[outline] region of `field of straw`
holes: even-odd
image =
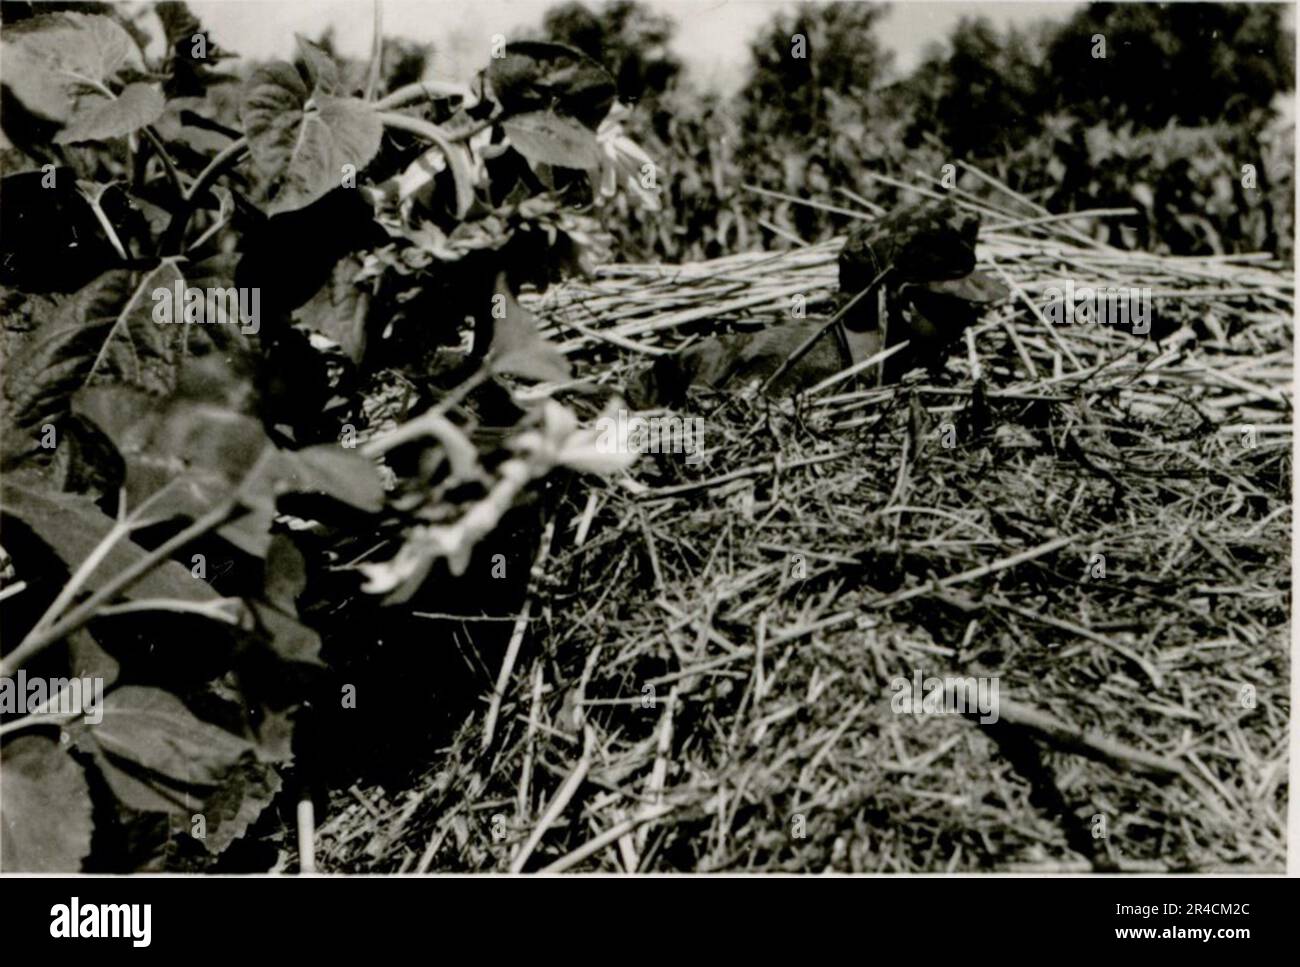
[[[1005,281],[1013,296],[967,333],[938,377],[915,371],[902,384],[861,389],[852,376],[787,400],[695,395],[683,415],[703,417],[708,459],[693,467],[679,454],[645,455],[623,479],[580,478],[546,525],[526,603],[480,707],[406,789],[355,786],[321,819],[320,869],[357,872],[518,871],[1280,871],[1284,869],[1289,675],[1293,270],[1267,256],[1163,257],[1114,249],[1092,239],[1106,212],[1057,217],[989,184],[985,197],[955,196],[982,216],[980,267]],[[612,389],[652,357],[705,335],[788,319],[793,296],[805,295],[810,314],[829,313],[838,241],[691,265],[606,265],[591,282],[558,287],[532,302],[583,376]],[[1044,290],[1069,278],[1081,285],[1148,286],[1166,333],[1160,340],[1090,326],[1052,326],[1041,314]],[[1000,717],[896,714],[891,683],[919,675],[996,679]]]

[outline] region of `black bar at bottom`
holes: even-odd
[[[268,953],[326,957],[416,955],[424,949],[432,959],[520,954],[601,959],[695,957],[714,949],[732,959],[750,949],[767,960],[788,951],[804,960],[817,952],[941,954],[951,944],[952,952],[994,957],[1111,952],[1182,955],[1195,949],[1230,958],[1289,948],[1295,939],[1296,880],[1269,877],[905,878],[713,877],[505,877],[301,878],[0,877],[5,953],[109,951],[127,957],[169,954],[238,955],[261,958]],[[87,938],[84,934],[114,932],[127,936]]]

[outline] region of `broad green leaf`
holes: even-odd
[[[383,480],[374,463],[354,450],[346,449],[336,444],[321,444],[295,451],[282,453],[285,478],[281,484],[282,491],[323,494],[367,512],[375,513],[383,509],[385,497]]]
[[[605,69],[581,51],[560,44],[532,41],[521,41],[507,45],[504,56],[492,60],[487,70],[487,76],[498,101],[507,115],[550,110],[575,118],[594,131],[612,106],[616,91],[613,79]]]
[[[533,112],[502,121],[502,127],[513,146],[531,162],[577,169],[590,169],[600,166],[601,153],[595,135],[576,120],[548,112]]]
[[[252,468],[268,443],[259,420],[221,405],[184,399],[158,400],[128,386],[91,387],[78,394],[75,404],[78,413],[94,421],[110,438],[127,463],[127,489],[130,508],[138,505],[180,476],[191,493],[211,506],[227,495]]]
[[[199,803],[203,787],[196,786],[192,788],[180,783],[174,783],[127,760],[108,754],[86,735],[80,735],[77,744],[79,749],[92,757],[94,764],[118,801],[133,810],[178,815],[190,815]]]
[[[256,70],[245,91],[240,110],[253,161],[271,199],[269,211],[273,214],[301,209],[342,184],[345,164],[360,172],[378,151],[382,135],[382,123],[371,105],[357,98],[341,98],[317,91],[310,91],[292,65],[277,63]]]
[[[78,414],[93,421],[108,435],[125,462],[128,508],[143,507],[146,518],[167,519],[176,515],[196,519],[230,496],[255,466],[264,449],[271,446],[259,421],[226,405],[179,398],[162,401],[127,386],[91,387],[78,393],[75,402]],[[265,475],[248,482],[241,494],[246,508],[241,515],[220,528],[218,533],[245,552],[258,556],[266,553],[275,509],[273,480]],[[263,463],[267,476],[271,473],[273,461]]]
[[[75,569],[110,531],[114,522],[87,497],[71,494],[46,492],[24,484],[18,476],[9,474],[0,485],[0,511],[21,520],[67,564],[70,570]],[[130,598],[167,598],[202,603],[216,600],[219,596],[207,583],[192,576],[186,568],[174,561],[165,561],[145,575],[124,593]],[[93,590],[134,564],[147,553],[127,537],[116,542],[101,564],[89,577],[87,586]]]
[[[67,122],[82,111],[107,99],[105,92],[109,84],[123,68],[142,70],[143,66],[138,49],[125,29],[108,16],[61,12],[37,17],[6,26],[0,41],[0,58],[4,63],[4,83],[29,111],[58,122]]]
[[[168,259],[146,272],[114,270],[101,275],[63,303],[58,312],[33,334],[6,373],[5,395],[11,403],[10,418],[20,428],[55,422],[68,411],[70,399],[77,390],[100,381],[123,383],[164,396],[175,388],[180,364],[191,344],[193,325],[155,323],[153,316],[157,293],[172,293],[176,284],[186,282],[175,261]]]
[[[325,94],[338,94],[340,89],[340,78],[338,66],[328,52],[318,45],[300,34],[295,34],[298,54],[305,68],[308,79],[314,88]]]
[[[85,99],[69,119],[67,125],[53,140],[60,144],[105,140],[126,135],[154,122],[162,115],[166,101],[157,89],[147,84],[134,83],[127,86],[116,98],[93,101]]]
[[[202,32],[201,23],[185,3],[180,0],[162,0],[155,5],[154,11],[158,17],[169,46],[188,40],[195,34]]]
[[[80,766],[54,741],[39,736],[18,736],[0,748],[0,873],[72,873],[80,871],[82,861],[89,852],[93,827],[91,802],[86,778]]]
[[[247,553],[260,557],[267,554],[277,498],[284,493],[323,494],[367,512],[378,512],[384,505],[383,481],[374,463],[357,453],[329,443],[296,451],[274,451],[260,421],[227,405],[180,397],[160,401],[128,386],[102,386],[79,391],[75,401],[77,414],[94,422],[110,438],[127,465],[125,487],[129,509],[142,508],[144,518],[199,517],[238,491],[242,514],[220,528],[218,533]]]
[[[165,89],[169,98],[182,97],[201,97],[210,85],[234,80],[233,76],[214,73],[212,66],[232,56],[217,46],[185,3],[174,0],[165,0],[153,6],[164,32],[169,55],[165,66],[170,72]],[[196,46],[196,37],[202,37],[202,46]]]
[[[515,300],[506,283],[503,273],[498,277],[494,304],[504,306],[503,314],[494,314],[493,340],[489,355],[493,372],[516,375],[539,381],[560,381],[570,378],[571,371],[567,361],[557,349],[541,337],[535,317]]]
[[[161,689],[138,686],[124,686],[109,693],[104,699],[102,720],[97,724],[79,722],[74,727],[106,754],[122,758],[177,782],[189,785],[214,786],[253,747],[247,740],[194,716],[177,697]]]
[[[361,268],[360,259],[351,256],[343,259],[334,267],[331,278],[307,303],[295,310],[294,319],[337,343],[354,363],[359,364],[364,357],[367,341],[366,322],[370,300],[368,295],[353,282]]]
[[[69,671],[72,676],[76,677],[101,679],[105,688],[111,687],[118,680],[120,669],[119,662],[99,645],[87,629],[83,627],[72,633],[68,639]]]
[[[305,589],[307,584],[306,561],[291,538],[285,534],[277,534],[272,539],[266,556],[263,594],[267,601],[288,614],[297,614],[297,599]]]
[[[265,637],[265,643],[276,656],[285,661],[320,666],[325,666],[320,657],[321,640],[316,632],[293,617],[266,603],[251,599],[248,604],[252,610],[259,630]]]
[[[254,761],[245,761],[231,771],[224,782],[203,804],[202,811],[206,821],[206,836],[202,844],[211,855],[219,855],[235,840],[244,836],[249,827],[274,800],[282,788],[282,780],[278,771],[272,766]]]

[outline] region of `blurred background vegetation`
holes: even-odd
[[[898,190],[875,176],[909,181],[941,178],[944,165],[960,161],[988,173],[1051,212],[1132,206],[1140,214],[1096,229],[1110,244],[1180,254],[1268,251],[1290,259],[1293,251],[1294,181],[1294,36],[1279,4],[1092,4],[1063,22],[1000,30],[983,18],[964,19],[943,44],[933,45],[916,69],[901,78],[874,34],[885,6],[861,3],[811,4],[775,16],[751,43],[751,71],[738,95],[730,99],[691,88],[668,46],[679,25],[628,0],[599,4],[563,3],[545,15],[541,35],[584,49],[616,73],[622,98],[636,107],[624,126],[657,162],[665,202],[661,213],[639,212],[624,199],[604,219],[624,260],[689,261],[757,248],[779,249],[843,232],[849,217],[747,190],[746,185],[856,210],[848,192],[887,206],[898,201]],[[958,187],[982,192],[981,182],[958,167]],[[806,58],[793,57],[795,36],[805,37]],[[1105,57],[1095,57],[1096,35],[1104,37]],[[1242,170],[1253,165],[1254,188]]]
[[[899,71],[878,35],[888,5],[854,2],[775,7],[772,18],[750,39],[748,71],[735,95],[701,88],[672,53],[673,38],[693,25],[633,0],[569,1],[548,8],[538,28],[514,30],[510,39],[551,39],[582,49],[609,68],[630,111],[623,128],[656,161],[663,210],[647,212],[623,194],[599,211],[617,258],[629,261],[693,261],[751,249],[781,249],[843,233],[851,216],[830,209],[865,210],[861,200],[889,207],[901,199],[895,181],[930,184],[955,164],[957,186],[1032,217],[1036,211],[992,190],[965,166],[985,172],[1052,214],[1094,208],[1135,208],[1134,216],[1085,223],[1109,244],[1173,254],[1222,254],[1265,251],[1290,259],[1294,249],[1294,33],[1284,4],[1100,3],[1079,7],[1071,16],[1018,28],[975,17],[964,19],[908,71]],[[383,70],[388,90],[430,74],[451,53],[416,40],[386,39]],[[3,2],[3,20],[64,8],[121,13],[138,5]],[[209,88],[208,115],[236,125],[234,87]],[[794,203],[788,197],[817,201],[823,209]],[[335,52],[329,30],[317,41]],[[193,105],[169,103],[171,113]],[[806,56],[794,56],[797,37]],[[175,135],[197,136],[177,125]]]

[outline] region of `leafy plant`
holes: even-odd
[[[847,192],[888,208],[902,200],[895,185],[923,174],[938,181],[947,165],[972,164],[1054,214],[1096,207],[1132,207],[1139,211],[1107,239],[1112,244],[1178,254],[1267,251],[1290,257],[1293,232],[1293,164],[1287,105],[1294,88],[1293,35],[1277,5],[1220,4],[1176,5],[1088,4],[1063,21],[1000,29],[983,18],[965,18],[905,76],[894,71],[876,36],[881,9],[867,4],[806,4],[795,13],[777,12],[751,43],[751,65],[733,97],[699,92],[684,84],[652,91],[623,126],[654,155],[665,204],[649,213],[620,199],[608,208],[607,228],[630,261],[687,261],[827,239],[846,232],[859,205]],[[545,19],[552,34],[595,49],[623,50],[627,41],[610,4],[593,14],[567,3]],[[1135,146],[1118,165],[1110,154],[1100,164],[1083,139],[1104,140],[1107,131]],[[988,192],[977,176],[960,181],[962,191]],[[671,24],[658,24],[646,46],[671,34]],[[1097,34],[1106,36],[1106,58],[1094,57]],[[1042,213],[1026,205],[1025,218]],[[989,194],[994,206],[1009,201]]]
[[[616,472],[626,458],[604,453],[546,386],[502,408],[515,380],[562,385],[571,371],[517,297],[581,267],[597,239],[591,211],[619,186],[618,165],[642,157],[631,141],[611,142],[612,77],[582,51],[534,41],[506,46],[469,85],[412,81],[385,93],[374,89],[380,65],[360,70],[301,37],[296,62],[263,64],[242,79],[218,69],[225,58],[183,2],[153,7],[165,54],[149,58],[141,23],[110,13],[52,12],[5,23],[4,220],[0,257],[6,307],[2,488],[3,538],[19,582],[2,587],[6,646],[0,678],[61,681],[63,692],[0,714],[0,839],[6,871],[109,867],[130,827],[163,815],[195,845],[174,861],[196,863],[227,850],[277,797],[296,751],[292,726],[330,673],[319,615],[299,611],[343,583],[393,603],[415,592],[440,561],[455,575],[530,485],[553,470]],[[70,680],[85,677],[107,688],[94,716],[69,707]],[[396,382],[409,390],[399,406],[382,393]],[[338,550],[370,539],[366,554],[344,558]]]

